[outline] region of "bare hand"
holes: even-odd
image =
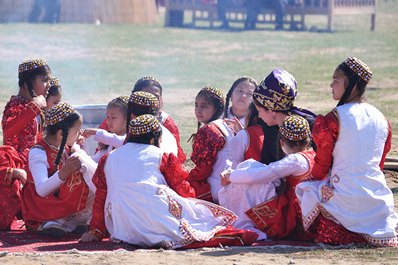
[[[14,179],[19,179],[21,183],[22,184],[24,185],[26,183],[27,179],[27,175],[26,171],[22,169],[14,168],[12,174],[11,178]]]
[[[88,232],[85,232],[81,237],[79,240],[79,242],[95,242],[100,240],[95,236],[92,234]]]
[[[46,98],[42,95],[34,97],[33,97],[32,101],[41,109],[45,109],[47,106]]]
[[[66,159],[65,163],[61,169],[59,171],[59,178],[63,181],[64,181],[74,172],[80,169],[81,167],[81,163],[80,159],[76,156],[71,156]]]
[[[221,174],[221,185],[224,186],[225,186],[231,183],[230,178],[230,174],[233,172],[229,169],[224,171]]]
[[[235,134],[239,132],[240,130],[244,129],[244,127],[236,116],[235,115],[233,119],[224,119],[224,123],[225,121],[227,125]]]
[[[83,136],[83,137],[87,138],[95,135],[98,129],[94,128],[88,128],[84,130],[82,134]]]

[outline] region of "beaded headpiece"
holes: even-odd
[[[58,104],[49,109],[45,116],[45,122],[47,126],[49,125],[53,125],[57,124],[61,122],[71,115],[71,114],[75,112],[74,108],[69,104],[67,103],[62,102]]]
[[[150,107],[157,110],[159,109],[159,101],[156,96],[148,92],[142,91],[137,91],[132,93],[129,99],[129,102],[133,103],[136,105],[144,107]]]
[[[152,76],[143,76],[145,77],[140,77],[142,78],[138,79],[136,83],[139,83],[145,81],[154,81],[160,84],[160,81],[154,77]]]
[[[276,68],[258,85],[253,94],[253,98],[261,105],[266,108],[273,111],[287,111],[291,109],[297,94],[297,84],[295,79],[290,73],[285,70],[281,68]]]
[[[368,83],[372,77],[372,73],[369,67],[363,62],[357,58],[355,57],[349,57],[342,63],[345,65],[353,72],[357,75],[364,81]]]
[[[116,98],[117,99],[118,99],[122,101],[127,104],[128,104],[128,103],[130,99],[130,97],[123,95]]]
[[[31,71],[35,69],[42,68],[40,67],[48,66],[47,62],[45,60],[41,59],[33,59],[35,60],[30,60],[22,62],[19,66],[18,69],[18,73],[21,73]]]
[[[50,81],[50,87],[61,87],[60,80],[58,78],[54,77],[52,77]]]
[[[301,116],[297,115],[291,115],[287,117],[286,117],[283,122],[281,126],[279,128],[279,132],[282,137],[288,140],[293,141],[298,141],[306,139],[306,138],[310,137],[310,133],[311,133],[309,124],[307,120]]]
[[[152,115],[148,114],[144,114],[144,115],[139,116],[129,122],[129,135],[132,136],[138,136],[145,135],[149,133],[158,131],[161,128],[160,123],[158,119]]]
[[[224,102],[224,96],[222,92],[218,89],[216,87],[210,86],[206,86],[202,88],[199,93],[203,93],[212,94],[210,95],[214,96],[222,102]]]

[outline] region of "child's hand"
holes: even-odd
[[[81,237],[79,240],[79,242],[95,242],[100,240],[100,239],[96,237],[96,236],[89,232],[85,232]]]
[[[221,174],[221,185],[224,186],[225,186],[231,183],[230,178],[230,174],[233,172],[229,169],[224,171]]]
[[[45,109],[47,106],[46,98],[42,95],[35,97],[33,97],[32,101],[41,109]]]
[[[82,134],[83,136],[83,137],[87,138],[95,135],[98,129],[94,128],[88,128],[84,130]]]
[[[235,134],[239,132],[240,130],[244,129],[244,127],[236,116],[235,115],[233,119],[224,119],[224,123],[225,121],[227,125]]]
[[[106,150],[108,147],[109,146],[103,143],[99,142],[98,141],[97,149],[100,150]]]
[[[24,185],[26,183],[27,179],[27,175],[26,171],[22,169],[14,168],[12,172],[11,179],[19,179],[22,185]]]
[[[59,176],[60,180],[65,181],[72,173],[81,168],[81,163],[80,159],[76,156],[72,156],[67,158],[64,165],[59,171]]]

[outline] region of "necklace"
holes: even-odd
[[[60,148],[49,143],[48,142],[45,138],[43,138],[44,142],[53,149],[57,151],[59,151]]]

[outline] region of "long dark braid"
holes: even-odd
[[[59,165],[62,157],[62,155],[65,149],[66,142],[68,137],[68,133],[69,129],[65,126],[62,126],[61,131],[62,129],[62,139],[61,144],[58,151],[57,156],[55,160],[54,164],[57,170],[59,169]]]

